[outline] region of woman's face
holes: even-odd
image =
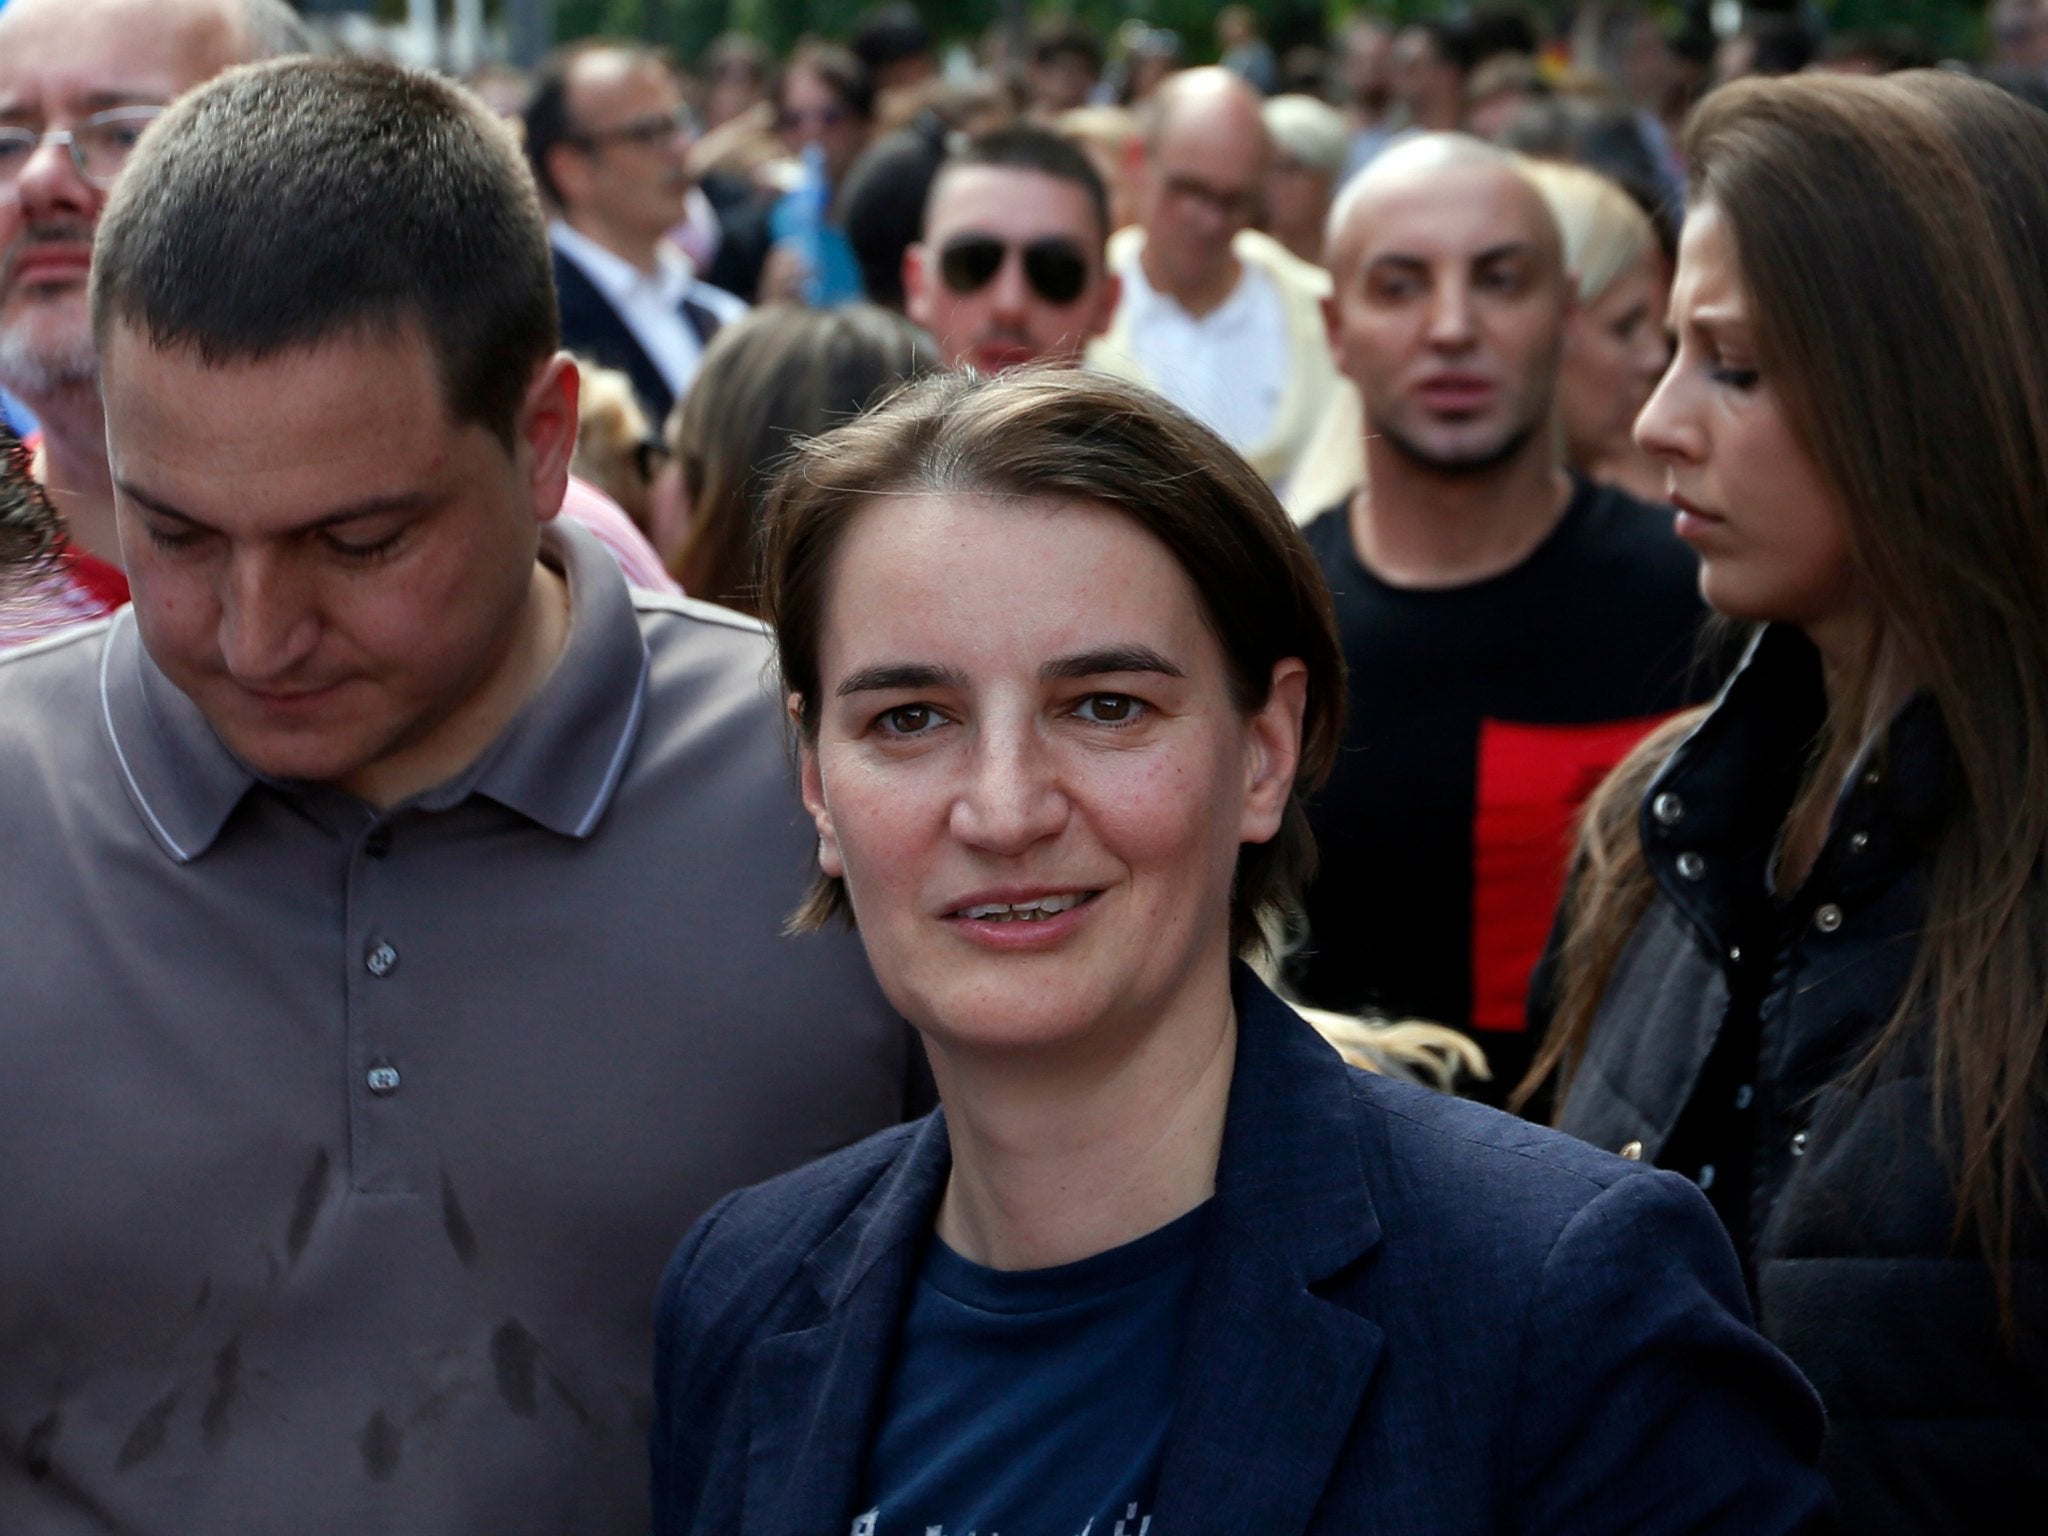
[[[1305,673],[1299,662],[1280,663],[1270,704],[1248,720],[1233,702],[1224,655],[1187,576],[1164,546],[1132,520],[1096,504],[915,495],[877,499],[854,517],[837,552],[821,630],[819,736],[803,752],[803,797],[818,826],[822,868],[845,881],[875,973],[894,1004],[945,1054],[1132,1040],[1191,1011],[1226,1006],[1230,891],[1240,844],[1275,834],[1294,775]]]
[[[1660,259],[1651,252],[1611,282],[1598,298],[1577,308],[1566,327],[1559,390],[1568,461],[1580,470],[1628,454],[1633,424],[1666,367],[1671,353],[1664,326],[1667,293]]]
[[[1637,442],[1666,466],[1678,533],[1701,558],[1701,594],[1714,609],[1739,619],[1792,623],[1806,630],[1826,651],[1830,634],[1848,633],[1865,622],[1864,598],[1855,579],[1840,498],[1793,429],[1782,396],[1782,382],[1761,369],[1754,324],[1730,226],[1712,203],[1690,210],[1681,243],[1672,307],[1677,354],[1636,424]]]
[[[778,123],[785,144],[795,153],[814,143],[823,150],[828,181],[835,186],[865,145],[868,124],[853,114],[827,79],[813,69],[793,65],[787,72],[782,83]]]

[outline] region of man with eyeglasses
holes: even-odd
[[[922,240],[904,254],[904,283],[908,316],[932,333],[948,365],[991,373],[1029,363],[1077,366],[1090,339],[1101,333],[1116,305],[1120,286],[1104,260],[1109,221],[1106,188],[1086,154],[1050,130],[1022,126],[991,131],[955,150],[941,166],[926,201]]]
[[[86,305],[92,242],[107,192],[144,127],[176,96],[234,64],[305,50],[312,40],[297,17],[278,0],[14,0],[0,11],[0,387],[21,401],[38,421],[31,466],[64,520],[63,571],[86,612],[103,612],[127,602],[99,391],[99,368]]]
[[[1257,216],[1271,149],[1258,95],[1237,76],[1217,67],[1174,74],[1156,92],[1141,143],[1138,177],[1139,223],[1111,239],[1110,260],[1124,292],[1113,326],[1089,351],[1089,365],[1149,384],[1215,429],[1276,489],[1283,486],[1310,439],[1336,379],[1319,307],[1330,290],[1328,275],[1251,227]]]
[[[627,375],[649,420],[659,427],[693,380],[704,349],[719,327],[747,311],[744,301],[700,279],[669,234],[684,218],[692,181],[688,160],[693,134],[678,83],[666,60],[654,50],[630,42],[600,41],[564,49],[542,65],[524,117],[526,155],[554,215],[550,229],[564,346],[575,353]]]

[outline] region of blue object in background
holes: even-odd
[[[4,390],[0,390],[0,414],[19,437],[25,438],[37,430],[38,424],[35,418],[22,403]],[[0,0],[0,8],[4,8],[7,0]]]
[[[862,300],[864,287],[858,261],[843,231],[826,221],[831,194],[822,147],[808,144],[802,151],[803,175],[797,186],[780,199],[770,214],[770,235],[777,245],[787,244],[795,250],[805,273],[803,298],[812,308],[829,308]]]

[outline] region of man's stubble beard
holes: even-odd
[[[60,296],[39,299],[32,294],[25,297],[26,312],[0,318],[0,385],[31,404],[84,389],[99,390],[98,356],[89,321],[81,315],[79,333],[52,343],[35,340],[39,307],[67,302]],[[93,239],[93,225],[73,217],[30,223],[0,255],[0,306],[7,304],[22,254],[38,245],[57,242],[88,243]]]
[[[33,408],[37,402],[85,389],[97,391],[99,382],[98,357],[89,334],[61,346],[38,345],[27,325],[16,322],[0,324],[0,387],[20,397]]]
[[[1544,421],[1540,419],[1519,425],[1499,443],[1490,448],[1458,455],[1439,454],[1425,448],[1394,428],[1377,428],[1376,434],[1411,463],[1441,475],[1462,478],[1490,474],[1516,458],[1544,426]]]

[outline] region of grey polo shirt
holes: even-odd
[[[815,846],[791,784],[759,627],[707,605],[631,591],[587,534],[550,529],[547,548],[571,581],[572,631],[553,676],[481,761],[454,781],[383,815],[340,793],[255,779],[148,659],[129,613],[0,661],[0,1532],[268,1536],[604,1536],[645,1531],[651,1301],[666,1254],[716,1196],[852,1141],[900,1116],[910,1043],[849,936],[782,937]]]

